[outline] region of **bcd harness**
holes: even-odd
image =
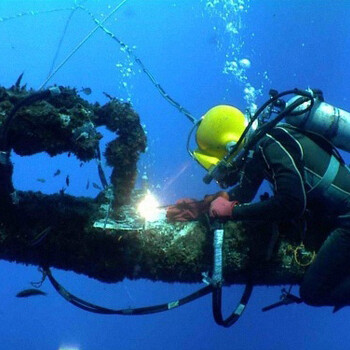
[[[315,196],[322,194],[326,192],[333,182],[338,172],[340,165],[340,163],[338,159],[333,155],[331,155],[329,163],[327,168],[323,176],[319,181],[308,193],[310,195],[317,195]]]

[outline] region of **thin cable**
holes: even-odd
[[[180,113],[183,113],[192,123],[196,123],[197,119],[186,109],[171,97],[166,92],[163,88],[155,78],[145,66],[141,59],[137,57],[127,44],[125,44],[122,40],[117,37],[109,30],[103,26],[103,22],[100,23],[89,10],[82,6],[79,7],[86,11],[93,20],[103,31],[119,44],[124,51],[138,64],[141,69],[147,76],[151,82],[156,88],[163,98],[168,102],[174,107],[178,109]]]
[[[52,72],[56,63],[56,61],[57,59],[62,46],[63,41],[65,36],[70,22],[74,13],[79,7],[77,6],[73,8],[66,22],[56,50],[55,55],[52,62],[48,75],[49,77]]]
[[[107,21],[116,11],[120,9],[121,6],[125,4],[127,0],[123,0],[119,5],[117,5],[115,9],[100,23],[77,45],[74,49],[58,66],[47,78],[42,84],[39,88],[39,90],[42,90],[51,79],[64,65],[79,49],[100,27],[100,25],[101,25]]]
[[[30,10],[32,11],[22,12],[15,15],[10,16],[0,17],[0,22],[4,22],[10,20],[17,19],[26,16],[34,16],[38,15],[51,13],[55,12],[66,11],[75,9],[75,7],[70,7],[66,8],[61,8],[48,10],[40,11]]]

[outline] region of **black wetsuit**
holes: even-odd
[[[315,260],[310,266],[307,271],[300,289],[301,296],[305,302],[311,305],[328,305],[333,306],[350,305],[350,171],[343,163],[336,161],[338,168],[334,173],[332,181],[316,187],[329,167],[332,148],[317,138],[307,136],[291,126],[278,125],[263,137],[257,146],[251,159],[247,161],[241,183],[230,191],[231,198],[240,201],[240,205],[235,206],[232,217],[237,220],[256,220],[281,221],[295,219],[303,216],[306,210],[319,217],[327,216],[333,218],[335,223],[330,233],[320,249]],[[272,183],[274,195],[267,200],[255,203],[250,203],[264,179]],[[339,216],[343,216],[343,220],[338,220]],[[349,214],[349,221],[345,218]]]

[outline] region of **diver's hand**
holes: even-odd
[[[234,209],[234,208],[238,203],[238,201],[229,201],[228,199],[221,197],[219,197],[213,201],[210,206],[209,211],[209,216],[213,218],[224,219],[228,219],[232,217],[232,213]]]

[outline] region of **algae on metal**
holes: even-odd
[[[109,96],[109,101],[105,105],[91,104],[80,97],[75,89],[60,86],[61,94],[19,109],[9,131],[9,145],[17,154],[29,156],[39,152],[47,152],[51,157],[65,152],[75,154],[80,161],[87,161],[96,157],[96,148],[101,137],[95,128],[103,125],[116,134],[116,139],[110,142],[103,153],[108,165],[112,167],[111,187],[104,190],[95,198],[69,196],[62,191],[58,194],[50,195],[30,191],[26,192],[16,191],[16,201],[0,198],[0,259],[41,266],[51,266],[80,273],[105,282],[116,282],[127,278],[134,279],[143,278],[173,282],[201,282],[203,272],[211,271],[213,256],[212,240],[213,235],[206,219],[187,223],[170,223],[163,219],[153,223],[145,223],[137,215],[134,207],[141,194],[134,188],[139,154],[146,149],[146,138],[138,115],[129,105]],[[224,260],[224,276],[226,284],[251,282],[255,284],[271,285],[300,282],[306,267],[297,264],[294,257],[295,249],[300,244],[300,232],[290,223],[279,225],[279,235],[269,260],[267,256],[273,230],[271,224],[260,222],[226,222],[223,252]],[[0,86],[0,120],[1,126],[15,104],[33,92],[17,84],[8,89]],[[320,223],[305,242],[307,249],[317,249],[324,238]],[[7,172],[0,167],[0,185],[11,190],[12,182],[12,170]]]
[[[28,156],[41,152],[47,152],[51,157],[65,152],[75,154],[78,159],[84,162],[96,158],[96,149],[102,136],[95,127],[104,126],[116,134],[116,138],[108,143],[104,154],[108,165],[112,167],[111,183],[119,188],[118,196],[114,197],[114,206],[117,207],[129,201],[131,191],[134,187],[137,171],[136,166],[140,153],[145,151],[146,145],[146,137],[138,115],[131,107],[129,103],[123,103],[116,99],[109,96],[110,101],[101,107],[99,103],[91,104],[79,96],[76,89],[65,87],[60,87],[61,93],[39,102],[20,108],[16,114],[8,135],[8,142],[13,151],[22,156]],[[17,84],[8,89],[0,86],[0,123],[2,123],[15,105],[33,92]]]

